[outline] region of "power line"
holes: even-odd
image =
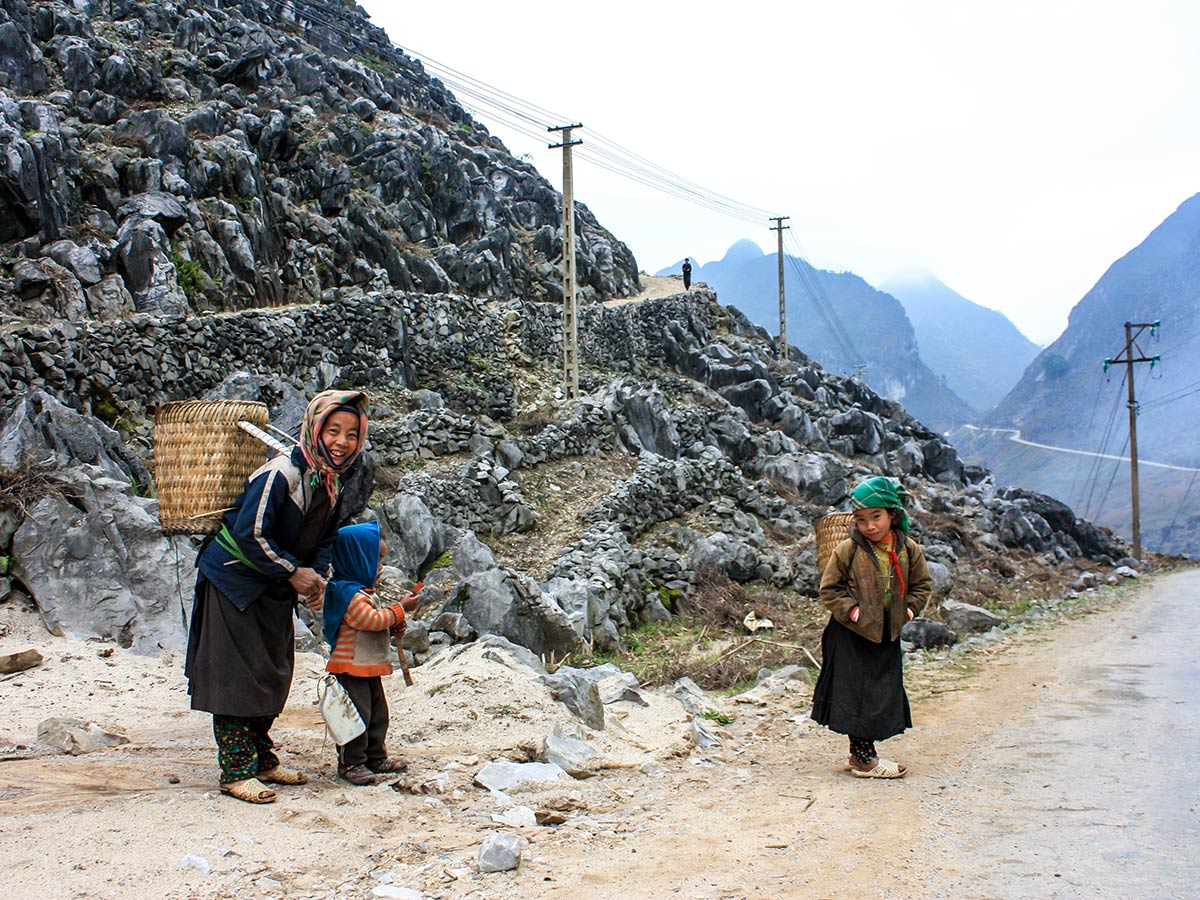
[[[1197,477],[1198,472],[1193,474],[1186,489],[1179,505],[1168,527],[1164,532],[1163,537],[1164,543],[1174,529],[1177,521],[1189,496]]]
[[[674,197],[703,207],[713,212],[758,225],[769,216],[767,211],[707,189],[631,151],[601,134],[596,134],[579,152],[579,156],[597,167]],[[488,116],[530,139],[540,140],[539,130],[554,121],[562,121],[567,118],[409,48],[409,53],[418,59],[454,93],[472,99],[485,110]],[[340,23],[332,19],[328,8],[314,7],[305,0],[267,0],[277,8],[291,6],[303,12],[305,18],[324,26],[348,39],[357,37]],[[398,54],[402,61],[406,53],[393,43],[389,49],[378,48],[393,57]]]

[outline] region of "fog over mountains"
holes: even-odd
[[[900,300],[916,333],[921,357],[934,372],[944,376],[951,387],[976,410],[985,411],[1000,401],[1019,380],[1041,348],[1027,338],[1004,314],[973,303],[928,273],[889,279],[879,289]]]
[[[791,262],[785,268],[788,342],[832,372],[852,375],[858,362],[866,363],[865,382],[883,396],[901,402],[914,416],[939,431],[971,421],[976,415],[971,406],[922,360],[913,327],[898,299],[878,290],[853,273],[839,273],[815,269],[809,270],[843,325],[861,358],[853,358],[815,307],[811,294],[801,283]],[[723,303],[735,306],[773,335],[778,333],[778,263],[776,254],[764,254],[755,242],[744,240],[735,243],[721,260],[702,264],[694,261],[693,279],[714,287]],[[679,272],[679,263],[659,273]],[[795,265],[808,266],[799,259]]]
[[[986,427],[1019,429],[1026,440],[1124,457],[1128,452],[1128,420],[1124,365],[1104,370],[1103,360],[1120,356],[1125,346],[1124,322],[1160,324],[1153,337],[1147,330],[1135,355],[1160,356],[1159,363],[1135,365],[1134,380],[1138,405],[1138,447],[1141,460],[1200,468],[1200,444],[1193,424],[1200,420],[1200,218],[1200,194],[1190,198],[1130,252],[1115,262],[1072,310],[1065,333],[1037,356],[1016,386],[980,423]],[[955,434],[960,450],[973,451],[973,459],[993,469],[1000,481],[1013,481],[1056,496],[1082,514],[1129,534],[1131,506],[1127,463],[1014,446],[1004,434]],[[1143,543],[1153,549],[1194,554],[1200,552],[1200,496],[1194,473],[1143,465],[1140,472]]]

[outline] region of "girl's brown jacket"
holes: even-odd
[[[882,590],[879,584],[879,572],[870,543],[851,525],[851,537],[836,547],[821,576],[819,600],[843,626],[876,643],[883,642],[884,607]],[[892,601],[888,641],[897,639],[908,617],[907,613],[896,614],[905,607],[916,615],[922,610],[932,593],[932,579],[921,547],[911,538],[897,532],[897,536],[904,536],[908,567],[902,569],[903,580],[907,588],[902,602],[896,596]],[[861,608],[858,623],[849,620],[850,611],[856,605]]]

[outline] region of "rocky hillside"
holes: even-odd
[[[936,374],[945,377],[947,385],[976,410],[985,411],[1000,401],[1020,378],[1040,348],[1023,335],[1004,314],[973,303],[927,273],[919,276],[891,279],[880,286],[880,290],[896,298],[902,303],[914,330],[922,358]]]
[[[157,524],[151,415],[160,402],[205,396],[262,400],[279,428],[295,430],[308,393],[330,385],[363,387],[374,397],[370,452],[352,480],[352,515],[376,517],[387,532],[394,578],[425,580],[424,604],[404,640],[418,664],[450,644],[498,634],[548,659],[631,646],[639,629],[720,608],[696,639],[699,669],[721,671],[716,631],[753,608],[780,616],[808,606],[817,583],[812,520],[844,505],[854,480],[880,471],[904,480],[917,499],[916,527],[936,577],[937,601],[971,600],[999,607],[1125,559],[1122,545],[1051,498],[1000,486],[895,401],[796,354],[780,362],[768,334],[706,289],[625,305],[586,304],[579,316],[583,398],[560,399],[561,307],[554,294],[555,195],[534,171],[513,160],[410,60],[388,56],[385,38],[342,7],[299,3],[32,4],[1,0],[0,69],[6,73],[1,193],[12,214],[4,218],[7,320],[0,328],[0,601],[35,604],[51,631],[110,640],[143,652],[179,646],[196,544],[163,537]],[[635,285],[632,257],[589,218],[581,266],[593,297],[617,296]],[[563,702],[586,703],[586,682],[560,668]],[[360,37],[339,44],[328,23],[350,15]]]
[[[917,529],[937,578],[938,598],[998,599],[1026,580],[1090,558],[1116,562],[1125,553],[1119,544],[1050,498],[997,486],[986,472],[965,467],[949,443],[858,382],[831,375],[813,364],[777,363],[765,334],[705,291],[637,304],[587,307],[582,323],[585,398],[558,402],[558,307],[547,304],[383,292],[339,297],[337,303],[187,320],[135,317],[119,333],[81,334],[65,326],[16,329],[21,348],[36,338],[65,363],[35,376],[15,396],[0,434],[0,467],[7,472],[0,554],[11,558],[9,590],[32,596],[51,628],[75,637],[98,636],[144,650],[177,645],[183,636],[175,604],[186,597],[193,544],[160,536],[142,457],[113,429],[64,405],[78,400],[78,369],[137,367],[115,382],[109,400],[134,447],[150,443],[144,411],[178,393],[264,400],[281,428],[295,428],[307,393],[327,382],[364,385],[375,397],[371,462],[356,483],[357,510],[383,522],[398,577],[425,579],[427,607],[408,635],[418,662],[439,645],[492,632],[556,659],[580,647],[619,648],[629,631],[691,610],[715,584],[740,585],[746,604],[815,593],[814,519],[831,507],[843,507],[854,480],[878,471],[902,478],[918,498]],[[263,333],[274,336],[273,355],[242,359],[246,373],[221,379],[222,361]],[[307,354],[315,328],[357,335],[355,354]]]
[[[900,303],[891,295],[876,290],[855,274],[812,270],[814,277],[852,339],[862,359],[851,359],[815,306],[809,290],[797,279],[794,266],[785,266],[789,343],[831,371],[849,375],[858,361],[867,363],[865,380],[879,394],[903,404],[909,412],[938,431],[971,421],[976,413],[942,378],[932,372],[921,356],[913,327]],[[774,335],[778,330],[778,264],[774,254],[766,255],[752,241],[736,242],[723,259],[697,266],[693,278],[717,290],[723,302],[735,306]],[[663,271],[679,271],[677,266]]]
[[[1156,335],[1144,334],[1140,345],[1146,354],[1162,356],[1159,365],[1135,365],[1135,383],[1139,405],[1138,446],[1141,459],[1200,468],[1196,437],[1189,427],[1179,427],[1200,417],[1200,400],[1194,363],[1200,353],[1200,197],[1189,198],[1135,248],[1114,263],[1072,310],[1066,331],[1031,363],[1021,380],[981,424],[995,428],[1018,428],[1028,440],[1076,449],[1124,456],[1129,451],[1124,365],[1105,371],[1102,360],[1120,355],[1125,345],[1124,322],[1161,322]],[[961,434],[979,461],[1001,473],[1003,479],[1049,493],[1073,504],[1088,505],[1093,518],[1129,535],[1130,517],[1128,465],[1014,446],[1006,433]],[[1190,489],[1194,472],[1142,467],[1141,480],[1143,541],[1147,546],[1167,552],[1199,554],[1200,492]]]
[[[117,320],[136,312],[179,315],[321,301],[328,291],[352,286],[550,300],[560,299],[561,198],[531,166],[512,157],[417,61],[400,53],[351,3],[258,0],[234,3],[120,0],[67,3],[1,0],[0,22],[0,321]],[[638,285],[633,254],[579,207],[577,264],[584,300],[629,295]]]

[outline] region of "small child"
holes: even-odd
[[[907,490],[879,475],[857,486],[850,497],[854,520],[850,538],[836,547],[821,576],[820,601],[832,614],[822,638],[823,663],[814,692],[812,719],[850,737],[849,771],[858,778],[900,778],[908,771],[904,765],[877,756],[874,742],[899,734],[912,725],[909,703],[903,684],[902,654],[899,637],[903,625],[919,611],[931,595],[932,581],[921,547],[908,535],[909,523],[903,508],[910,499]]]
[[[387,548],[381,536],[378,521],[342,527],[337,533],[332,552],[333,575],[328,585],[324,613],[325,636],[333,649],[326,670],[334,674],[346,690],[366,726],[365,733],[338,748],[338,776],[355,785],[375,784],[376,775],[404,771],[408,766],[402,761],[388,756],[386,747],[389,713],[381,676],[391,674],[389,636],[403,632],[407,611],[415,610],[419,601],[414,591],[395,604],[382,607],[374,589]]]

